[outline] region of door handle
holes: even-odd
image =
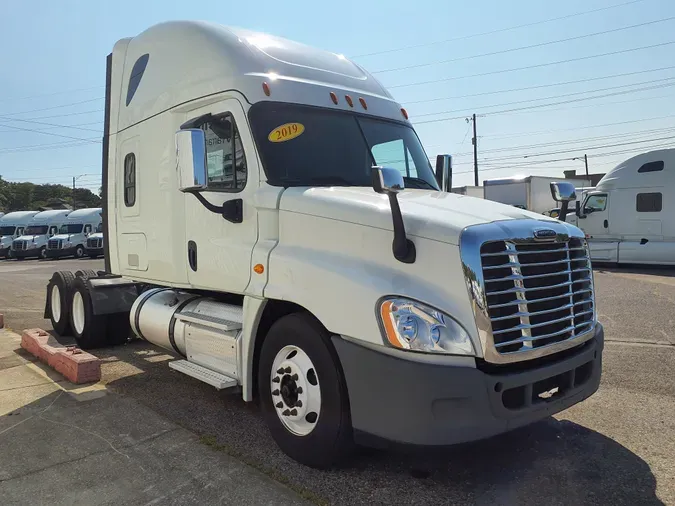
[[[188,241],[188,261],[191,269],[196,272],[197,270],[197,244],[193,241]]]
[[[605,219],[603,223],[604,228],[608,228],[608,220]]]

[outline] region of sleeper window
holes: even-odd
[[[653,162],[649,162],[644,164],[638,169],[638,173],[654,172],[658,171],[662,171],[664,168],[664,161],[655,161]]]
[[[207,168],[207,185],[210,190],[240,191],[245,187],[247,179],[247,164],[240,136],[235,123],[231,115],[228,114],[213,118],[200,126],[205,133]]]
[[[636,206],[637,212],[660,212],[662,209],[662,194],[656,192],[654,193],[641,193],[637,194],[636,199]]]
[[[136,197],[136,178],[135,156],[133,152],[126,155],[124,162],[124,202],[126,207],[132,207],[135,205]]]

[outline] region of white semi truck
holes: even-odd
[[[274,440],[291,457],[309,466],[327,467],[349,454],[353,444],[403,443],[423,446],[451,444],[493,436],[549,416],[589,397],[599,386],[604,333],[596,318],[592,272],[583,233],[572,225],[508,206],[449,194],[448,159],[442,159],[434,173],[405,111],[369,73],[345,57],[269,35],[200,22],[166,22],[116,44],[108,57],[103,162],[105,273],[56,271],[48,285],[45,315],[60,334],[72,333],[84,349],[124,342],[131,326],[135,335],[183,357],[168,366],[220,389],[240,387],[244,401],[258,400]],[[380,166],[397,159],[397,168]]]
[[[0,217],[0,258],[8,259],[12,257],[11,245],[14,240],[22,235],[25,228],[39,211],[14,211],[6,214]]]
[[[100,222],[95,231],[88,236],[86,241],[85,250],[86,255],[93,259],[97,258],[104,255],[104,243],[103,224],[104,223]]]
[[[70,210],[47,210],[36,213],[23,231],[23,235],[14,240],[11,247],[11,256],[18,260],[22,260],[26,258],[33,257],[42,259],[47,258],[47,244],[49,239],[58,233],[59,229],[66,223]]]
[[[85,247],[89,236],[102,225],[102,208],[85,208],[72,211],[68,216],[65,224],[61,226],[57,234],[50,238],[48,242],[46,254],[48,258],[62,258],[68,256],[72,256],[76,258],[81,258],[85,255],[86,251]]]

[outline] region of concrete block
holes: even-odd
[[[79,384],[99,381],[101,374],[100,360],[96,357],[73,346],[67,347],[59,343],[46,332],[40,329],[28,329],[23,332],[21,346],[29,352],[64,376],[73,383]]]
[[[1,312],[0,315],[0,329],[4,328],[4,316]]]

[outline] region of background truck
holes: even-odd
[[[590,186],[590,181],[585,179],[576,179],[554,178],[542,176],[528,176],[520,178],[502,178],[483,180],[485,199],[522,208],[540,214],[546,213],[557,207],[556,202],[551,198],[550,182],[569,182],[578,187]]]
[[[91,233],[99,228],[102,224],[102,208],[86,208],[72,211],[68,216],[65,224],[60,227],[58,233],[48,240],[46,255],[50,258],[60,258],[73,255],[76,259],[84,256],[86,251],[85,247],[87,240]]]
[[[70,214],[71,210],[48,210],[35,214],[24,230],[23,235],[14,240],[11,247],[11,256],[19,260],[22,260],[29,257],[42,258],[46,258],[48,239],[57,234],[59,229],[66,223],[67,216]]]
[[[652,151],[635,156],[621,163],[607,173],[593,190],[585,191],[575,214],[568,215],[567,221],[578,225],[587,235],[593,260],[614,263],[675,265],[675,148]]]
[[[38,211],[16,211],[5,214],[0,219],[0,258],[11,258],[12,254],[11,247],[13,240],[21,236],[25,228],[36,214],[38,214]]]
[[[86,255],[93,259],[97,258],[104,255],[104,242],[103,225],[101,221],[96,229],[96,231],[89,235],[87,238],[85,246],[85,251]]]
[[[119,41],[108,58],[103,150],[103,173],[105,274],[56,272],[48,283],[45,315],[59,334],[72,333],[84,349],[125,341],[130,326],[137,336],[183,357],[168,366],[220,389],[239,387],[244,401],[258,400],[273,438],[285,453],[308,466],[327,467],[346,457],[355,443],[380,445],[390,442],[427,446],[451,444],[493,436],[551,415],[590,396],[599,385],[604,332],[596,317],[592,274],[584,234],[573,225],[515,208],[449,193],[449,159],[441,159],[434,172],[405,111],[369,73],[343,56],[265,34],[186,20],[159,24],[132,38]]]
[[[463,186],[459,187],[452,188],[452,193],[474,197],[479,198],[484,198],[484,186]]]

